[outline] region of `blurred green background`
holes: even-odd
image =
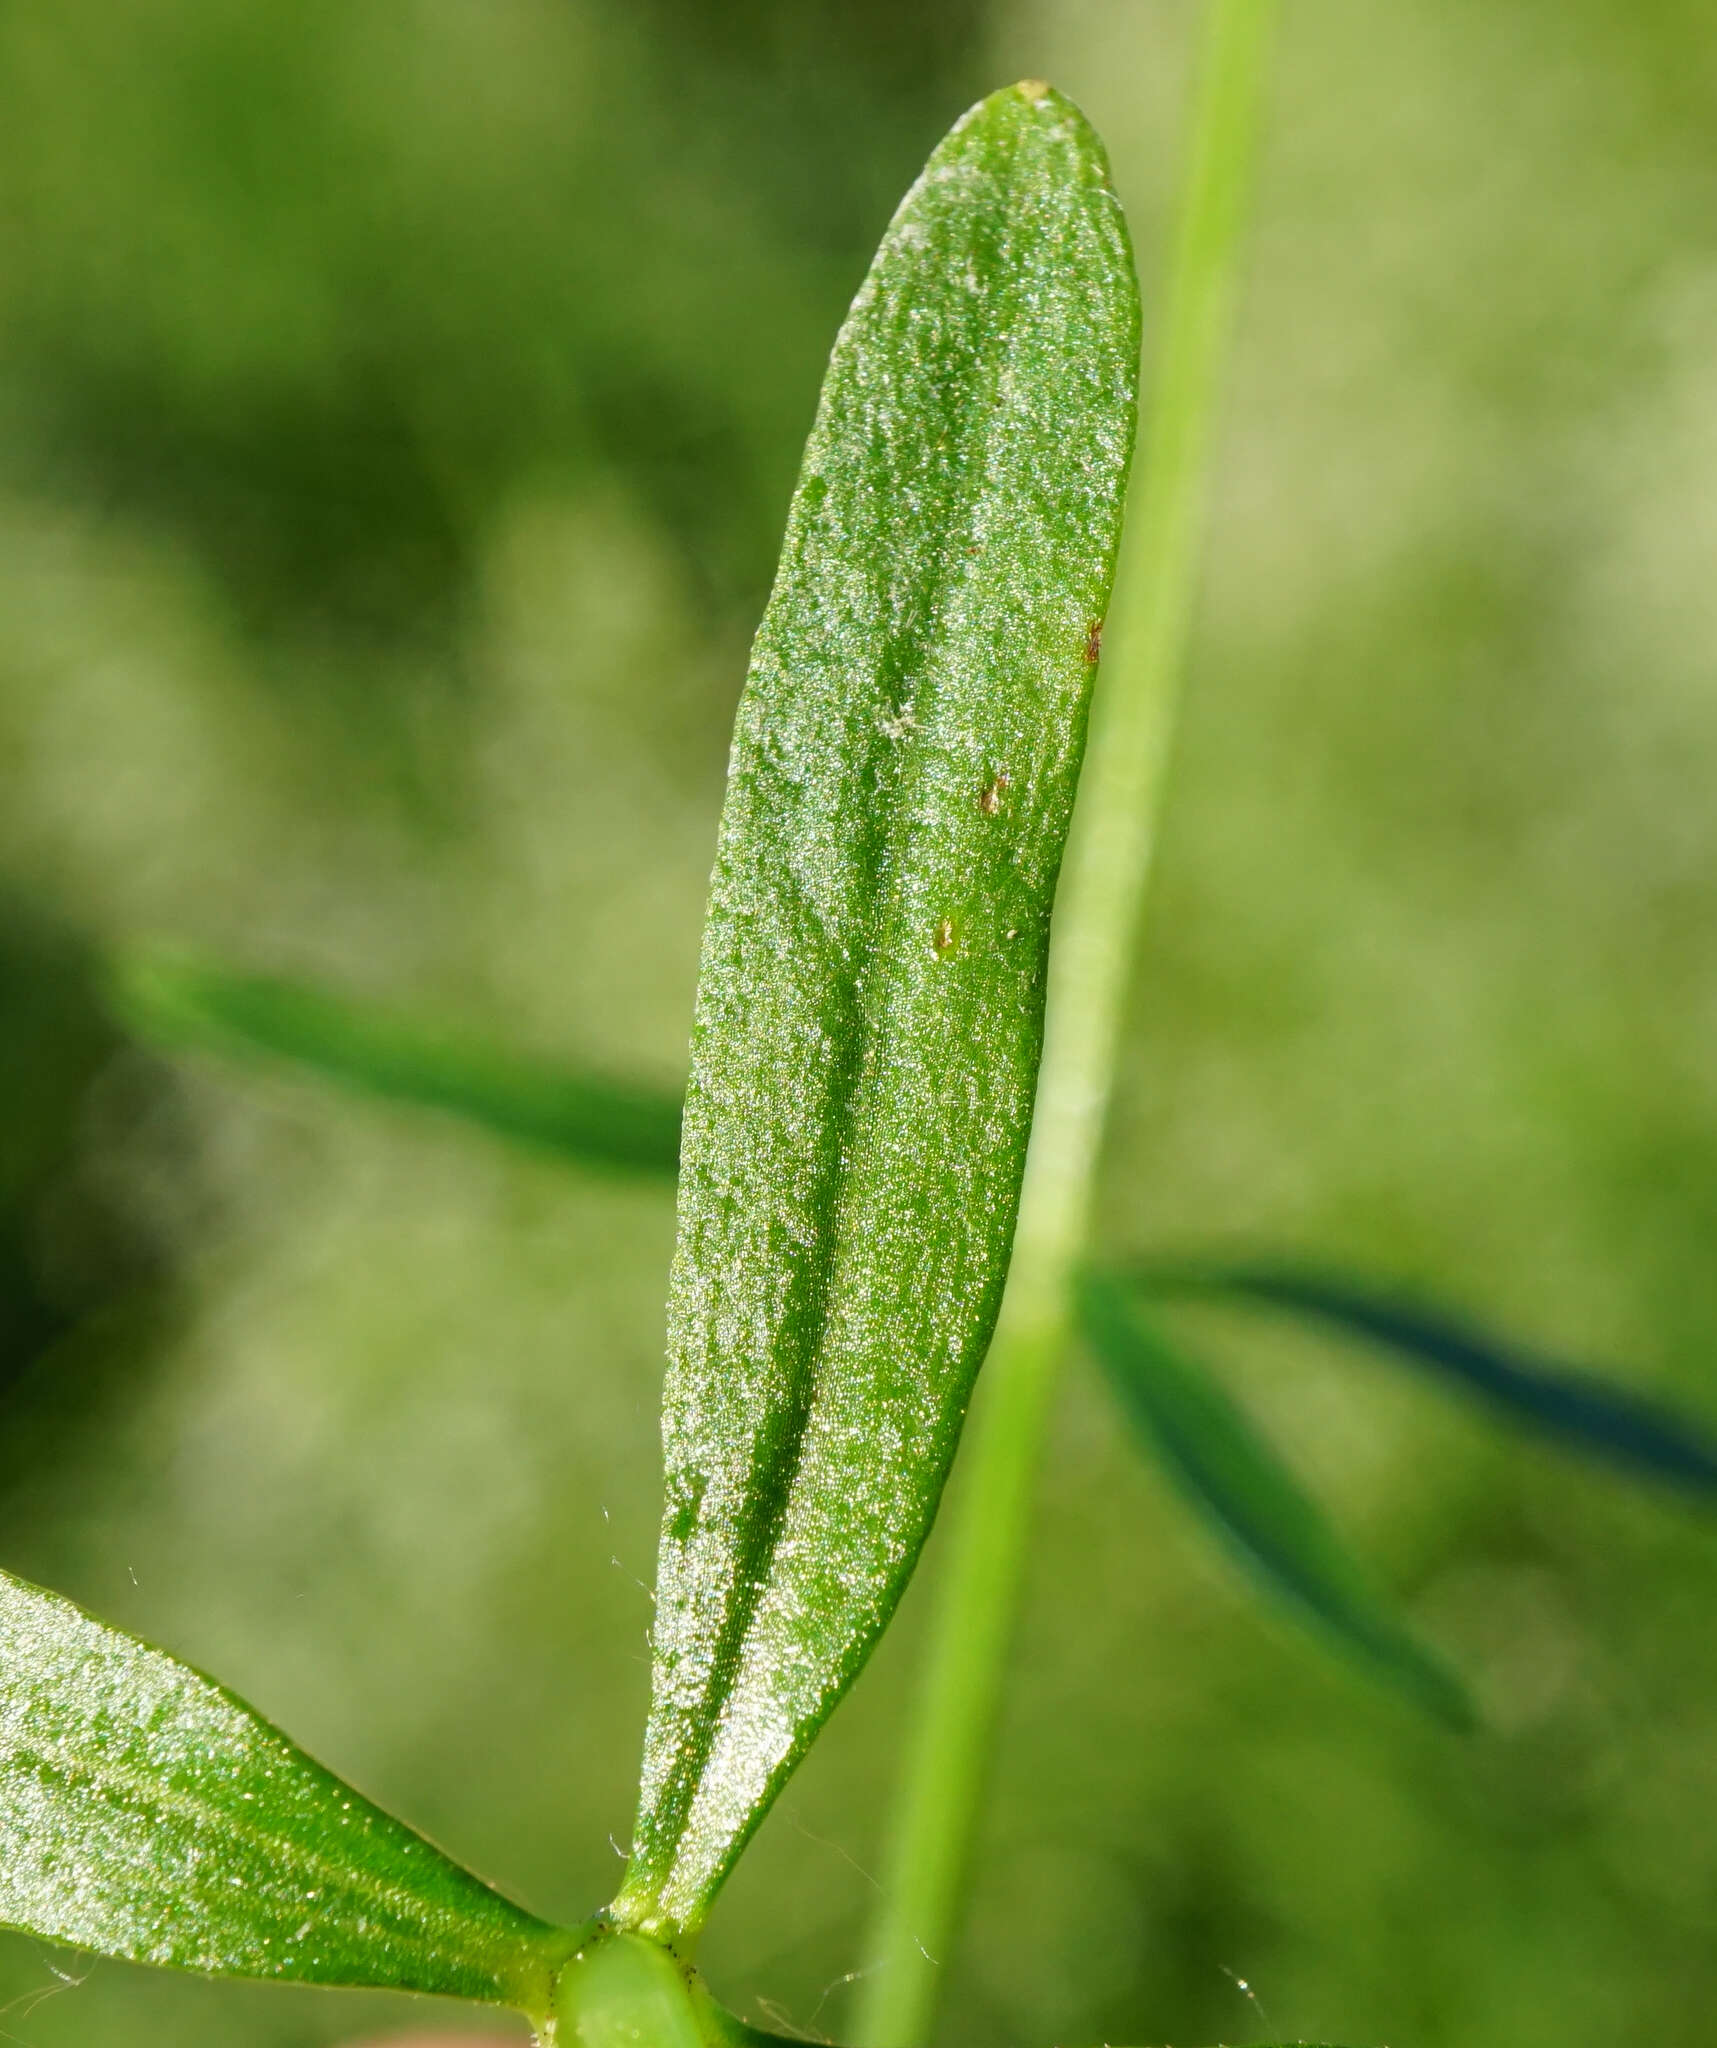
[[[1015,75],[1052,77],[1109,138],[1151,301],[1162,263],[1198,12],[1187,0],[866,0],[18,0],[0,9],[0,1378],[0,1560],[215,1670],[329,1762],[545,1913],[580,1916],[612,1892],[632,1811],[658,1501],[656,1409],[671,1202],[662,1190],[525,1160],[447,1122],[126,1047],[94,1004],[87,963],[105,943],[157,932],[671,1084],[680,1073],[729,721],[828,343],[894,201],[962,106]],[[1102,1192],[1107,1249],[1293,1249],[1415,1282],[1502,1327],[1717,1413],[1717,38],[1694,0],[1293,0],[1282,20],[1250,280],[1228,397],[1189,707]],[[1361,1356],[1208,1310],[1186,1325],[1479,1691],[1489,1727],[1465,1742],[1429,1728],[1265,1615],[1133,1448],[1082,1366],[1062,1401],[968,1937],[946,1963],[949,2044],[1213,2040],[1274,2032],[1407,2048],[1705,2042],[1717,1998],[1717,1518],[1567,1462]],[[705,1951],[718,1992],[759,2020],[835,2034],[864,1929],[925,1605],[920,1592],[733,1881]],[[322,2044],[442,2017],[405,2001],[178,1981],[5,1939],[0,2030],[26,2044]]]

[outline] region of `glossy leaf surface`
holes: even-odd
[[[140,1036],[169,1050],[201,1050],[289,1064],[361,1093],[451,1113],[507,1139],[585,1163],[673,1175],[678,1165],[680,1105],[673,1095],[519,1056],[404,1015],[364,1005],[303,983],[240,973],[178,951],[151,949],[122,956],[110,972],[110,998],[120,1021]]]
[[[97,1621],[67,1601],[0,1573],[0,1923],[117,1958],[210,1973],[439,1993],[545,2013],[554,1972],[575,1941],[518,1908],[331,1775],[224,1689],[161,1651]]]
[[[901,206],[836,344],[740,707],[702,957],[685,1128],[664,1421],[668,1492],[659,1567],[653,1691],[632,1864],[615,1911],[625,1925],[693,1929],[760,1814],[863,1661],[898,1599],[932,1519],[1005,1279],[1039,1055],[1049,915],[1077,776],[1132,440],[1139,318],[1130,252],[1099,144],[1071,104],[1034,83],[997,94],[964,117]]]
[[[1139,1308],[1130,1288],[1110,1277],[1084,1277],[1077,1289],[1082,1329],[1130,1418],[1190,1499],[1203,1511],[1226,1543],[1271,1590],[1386,1682],[1447,1722],[1460,1728],[1472,1725],[1474,1713],[1458,1678],[1405,1628],[1307,1494],[1215,1380],[1167,1340]]]
[[[1491,1336],[1470,1322],[1348,1278],[1265,1265],[1217,1264],[1141,1268],[1138,1283],[1156,1293],[1186,1292],[1230,1295],[1320,1321],[1347,1334],[1371,1340],[1411,1363],[1474,1391],[1540,1432],[1610,1463],[1700,1492],[1717,1491],[1717,1437],[1698,1419],[1583,1370],[1549,1360]]]

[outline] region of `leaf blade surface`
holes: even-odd
[[[96,1620],[66,1600],[0,1573],[0,1924],[125,1960],[210,1973],[434,1993],[545,2012],[553,1972],[573,1940],[510,1902],[322,1768],[228,1691],[160,1650]]]
[[[1380,1678],[1451,1726],[1468,1729],[1476,1719],[1465,1689],[1441,1658],[1421,1644],[1377,1591],[1320,1510],[1221,1387],[1140,1313],[1126,1286],[1107,1275],[1086,1274],[1076,1289],[1082,1329],[1130,1420],[1224,1540],[1264,1585]]]
[[[623,1923],[668,1932],[695,1928],[748,1833],[868,1653],[907,1579],[932,1517],[1005,1278],[1040,1045],[1048,920],[1078,767],[1132,441],[1138,313],[1129,249],[1099,144],[1069,102],[1036,84],[992,96],[959,123],[902,205],[836,344],[739,713],[701,966],[685,1129],[664,1422],[669,1491],[660,1554],[652,1704],[633,1857],[616,1911]]]

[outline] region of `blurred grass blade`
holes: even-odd
[[[1083,1330],[1130,1418],[1161,1456],[1180,1486],[1265,1584],[1396,1689],[1453,1726],[1471,1727],[1474,1712],[1461,1683],[1440,1659],[1418,1643],[1383,1600],[1312,1501],[1215,1381],[1176,1348],[1139,1312],[1132,1289],[1110,1276],[1086,1275],[1076,1287]]]
[[[110,1001],[120,1021],[137,1035],[167,1050],[201,1050],[289,1064],[362,1093],[451,1113],[512,1141],[584,1163],[673,1175],[678,1167],[680,1103],[666,1094],[510,1054],[395,1012],[365,1006],[303,983],[242,973],[177,949],[146,947],[120,955],[110,967]]]
[[[554,1973],[578,1939],[525,1913],[322,1769],[229,1692],[162,1652],[98,1622],[67,1601],[0,1573],[0,1924],[118,1958],[202,1972],[443,1994],[546,2014]]]
[[[1216,1263],[1137,1268],[1137,1283],[1154,1293],[1191,1293],[1235,1296],[1317,1320],[1382,1346],[1415,1364],[1470,1388],[1547,1435],[1613,1464],[1702,1492],[1717,1490],[1717,1440],[1699,1420],[1585,1371],[1550,1361],[1494,1338],[1461,1318],[1407,1301],[1351,1279],[1265,1265]]]
[[[1129,248],[1100,145],[1074,107],[1031,82],[993,95],[961,120],[902,204],[836,343],[738,717],[702,957],[686,1120],[664,1418],[667,1500],[660,1552],[652,1698],[632,1862],[615,1910],[621,1924],[659,1933],[695,1928],[752,1828],[863,1662],[903,1591],[934,1514],[1006,1274],[1040,1051],[1049,918],[1081,754],[1133,433],[1139,310]]]

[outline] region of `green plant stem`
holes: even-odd
[[[1007,1296],[970,1427],[920,1709],[914,1717],[871,1968],[861,1981],[856,2033],[864,2048],[911,2048],[930,2034],[941,1965],[951,1946],[995,1725],[1047,1416],[1070,1326],[1070,1283],[1087,1235],[1098,1152],[1111,1089],[1134,940],[1156,841],[1191,612],[1217,386],[1232,312],[1273,0],[1211,0],[1182,213],[1173,255],[1145,446],[1112,618],[1112,661],[1099,697],[1055,924],[1046,1041]]]

